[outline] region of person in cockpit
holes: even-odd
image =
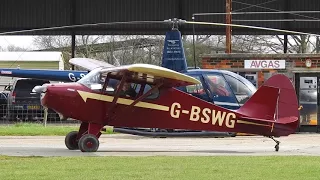
[[[129,97],[136,97],[137,94],[135,90],[131,87],[131,83],[129,83],[125,82],[121,90],[120,91],[120,96]],[[117,86],[117,90],[119,88],[120,82]]]

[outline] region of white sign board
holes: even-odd
[[[244,68],[247,69],[285,69],[285,60],[245,60],[244,64]]]

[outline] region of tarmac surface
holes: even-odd
[[[242,155],[251,156],[280,155],[295,155],[320,156],[320,134],[294,134],[287,137],[275,138],[281,141],[279,152],[274,151],[275,142],[271,139],[259,136],[243,136],[219,138],[152,138],[129,135],[121,134],[115,134],[113,135],[102,135],[100,139],[100,145],[98,152],[90,153],[84,153],[78,150],[74,151],[68,150],[65,146],[63,136],[0,136],[0,155],[17,156],[217,156],[223,155],[227,156],[231,155],[242,156]]]

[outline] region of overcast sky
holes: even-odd
[[[8,45],[12,45],[16,46],[30,49],[34,48],[32,44],[33,44],[32,41],[34,36],[0,36],[0,45],[2,48],[6,48]]]

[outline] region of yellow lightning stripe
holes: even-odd
[[[247,124],[261,126],[272,127],[270,125],[255,123],[241,120],[237,120],[237,123],[243,124]]]
[[[113,96],[97,94],[78,90],[77,92],[78,92],[81,97],[86,103],[87,99],[91,99],[103,101],[108,102],[112,102],[114,98]],[[165,111],[169,111],[169,107],[167,106],[160,105],[151,103],[143,102],[139,102],[133,106],[144,108]],[[135,101],[127,99],[122,98],[118,98],[117,102],[118,104],[129,105]]]

